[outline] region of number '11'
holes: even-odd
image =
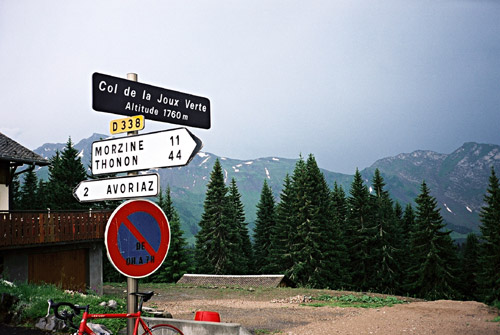
[[[179,135],[175,136],[176,137],[172,136],[171,135],[170,139],[173,147],[175,144],[179,145]]]

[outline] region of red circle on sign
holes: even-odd
[[[108,221],[105,233],[105,243],[109,260],[119,272],[128,277],[137,278],[141,278],[146,277],[153,273],[160,267],[167,255],[170,242],[170,229],[167,217],[158,205],[148,200],[133,200],[124,203],[117,207],[110,217]],[[140,256],[131,256],[135,251],[131,247],[140,250]],[[146,221],[137,219],[138,216],[147,219]]]

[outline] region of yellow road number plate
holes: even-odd
[[[143,115],[139,115],[137,116],[120,119],[110,121],[110,133],[115,134],[132,131],[136,131],[144,129],[144,120],[145,120]]]

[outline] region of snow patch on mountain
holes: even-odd
[[[265,168],[265,171],[268,179],[271,179],[270,174],[267,168]]]
[[[451,213],[453,213],[453,212],[446,204],[445,202],[444,205],[444,206],[447,211]]]
[[[199,165],[200,166],[201,166],[207,162],[210,158],[210,156],[209,156],[203,160]]]

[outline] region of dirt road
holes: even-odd
[[[195,310],[210,310],[219,312],[223,322],[230,322],[239,323],[252,332],[298,335],[315,334],[438,334],[444,335],[461,334],[500,334],[500,322],[492,322],[496,315],[486,305],[475,302],[442,301],[428,302],[418,302],[375,309],[328,307],[310,307],[291,304],[263,302],[251,302],[240,300],[229,299],[212,301],[200,300],[194,300],[177,303],[165,302],[158,303],[158,306],[171,312],[175,318],[186,319],[193,319]]]
[[[387,307],[369,309],[365,308],[315,307],[303,305],[290,297],[315,296],[322,294],[339,295],[353,293],[336,291],[297,289],[261,289],[195,288],[174,286],[165,289],[151,288],[158,293],[148,304],[153,307],[168,311],[177,319],[193,320],[195,312],[199,310],[216,311],[220,313],[222,322],[239,323],[254,334],[318,335],[345,334],[434,334],[446,335],[467,334],[481,335],[500,334],[500,322],[492,322],[499,315],[497,311],[479,302],[442,301],[425,302],[409,298],[411,302]],[[147,290],[147,286],[140,289]]]

